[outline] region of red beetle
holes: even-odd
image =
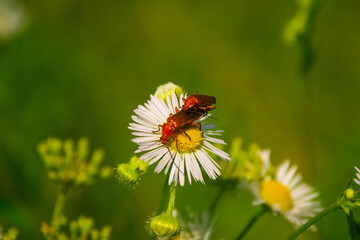
[[[187,110],[181,110],[174,114],[172,114],[168,117],[166,122],[164,124],[160,125],[159,126],[159,131],[161,126],[162,130],[161,142],[166,145],[170,137],[174,132],[183,130],[182,128],[186,126],[187,125],[194,125],[201,124],[198,122],[194,122],[204,115],[204,113],[202,110],[198,111],[195,111],[191,109]]]
[[[188,96],[185,100],[185,98],[183,98],[184,103],[182,107],[182,110],[185,110],[192,109],[196,111],[199,110],[203,112],[205,114],[207,114],[207,112],[216,108],[216,106],[211,106],[216,103],[216,98],[212,96],[204,95],[199,95],[197,91],[196,94]]]

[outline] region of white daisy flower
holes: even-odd
[[[355,183],[360,186],[360,169],[359,168],[355,166],[354,168],[357,170],[356,177],[358,178],[354,178]]]
[[[276,214],[278,213],[282,215],[293,224],[296,228],[302,225],[310,218],[314,217],[318,212],[322,211],[321,202],[316,200],[319,195],[314,189],[303,182],[301,174],[296,173],[298,167],[294,165],[290,167],[290,161],[286,161],[278,167],[274,178],[268,177],[258,183],[254,183],[252,186],[252,190],[256,198],[253,204],[265,204],[269,206],[272,211]]]
[[[158,163],[154,171],[158,173],[165,169],[165,175],[170,171],[168,183],[179,182],[183,186],[185,182],[185,178],[184,174],[187,174],[190,185],[193,177],[195,181],[204,182],[200,167],[200,165],[211,179],[216,179],[220,174],[220,167],[209,154],[209,152],[214,154],[225,160],[230,160],[229,154],[215,147],[212,143],[221,144],[226,144],[224,141],[213,137],[215,135],[221,135],[221,131],[216,131],[212,130],[216,126],[213,124],[208,124],[204,121],[210,114],[198,119],[201,124],[201,129],[197,126],[186,126],[183,132],[179,131],[173,134],[166,147],[160,140],[161,135],[161,125],[165,123],[170,114],[175,114],[176,109],[182,109],[184,93],[179,97],[173,92],[164,99],[150,95],[150,99],[143,105],[139,105],[134,111],[136,115],[131,116],[135,123],[130,123],[129,129],[133,130],[132,134],[138,137],[131,140],[139,145],[135,153],[146,152],[140,158],[150,164]]]

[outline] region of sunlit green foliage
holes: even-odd
[[[82,216],[75,220],[69,222],[65,220],[62,224],[60,231],[55,231],[53,227],[48,225],[44,221],[42,225],[41,231],[46,239],[51,240],[83,240],[87,239],[92,240],[106,240],[110,239],[111,227],[107,226],[102,228],[99,230],[94,227],[94,222],[92,218],[89,218]]]
[[[19,234],[19,231],[17,229],[13,227],[8,229],[7,231],[3,231],[0,225],[0,239],[3,240],[16,240]]]
[[[56,138],[49,138],[38,145],[38,150],[48,170],[48,175],[49,179],[58,184],[63,184],[69,187],[77,187],[94,184],[99,179],[104,179],[110,177],[112,174],[112,170],[110,166],[101,167],[100,165],[104,157],[104,152],[100,149],[95,150],[90,157],[89,147],[89,143],[86,138],[82,138],[77,142],[76,147],[73,140],[67,139],[69,140],[62,141]]]

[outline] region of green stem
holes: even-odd
[[[168,178],[164,183],[162,192],[159,203],[158,208],[156,214],[157,215],[159,215],[165,208],[165,207],[169,194],[170,187],[168,183]]]
[[[311,219],[309,220],[298,229],[292,234],[288,237],[288,240],[292,240],[295,239],[304,232],[310,227],[316,223],[324,217],[333,212],[339,209],[341,209],[341,206],[337,203],[335,203],[331,205],[317,215]]]
[[[62,185],[59,193],[58,194],[52,218],[52,226],[55,226],[57,221],[62,214],[63,216],[64,206],[65,208],[66,196],[68,191],[68,187],[64,185]]]
[[[176,188],[174,183],[173,183],[170,188],[170,194],[168,206],[166,212],[166,214],[172,215],[172,212],[174,208],[175,204]]]
[[[226,190],[225,187],[221,187],[219,191],[215,197],[215,198],[210,206],[209,211],[210,215],[213,215],[214,212],[218,203]]]
[[[240,240],[244,238],[245,236],[256,222],[257,222],[260,217],[264,215],[264,213],[268,212],[269,210],[268,206],[262,205],[261,210],[255,214],[245,227],[241,232],[236,239],[236,240]]]
[[[171,185],[171,188],[168,183],[168,177],[164,183],[162,192],[159,203],[158,208],[156,214],[156,216],[161,214],[165,208],[165,206],[167,202],[169,194],[170,191],[170,193],[169,204],[167,208],[167,212],[169,209],[170,203],[172,191],[173,191],[175,195],[175,189],[173,189],[173,187],[175,188],[174,184]],[[156,234],[153,234],[151,238],[153,240],[157,239],[157,238]],[[174,206],[175,197],[173,200],[173,205],[171,206]],[[172,209],[171,210],[172,212]]]

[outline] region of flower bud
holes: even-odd
[[[78,225],[82,236],[85,236],[89,234],[94,224],[93,220],[90,218],[84,217],[80,217],[78,220]]]
[[[62,148],[62,143],[60,139],[56,138],[49,138],[47,141],[47,148],[48,152],[54,155],[58,155],[60,152]]]
[[[134,185],[140,180],[140,176],[144,174],[146,171],[148,167],[148,163],[145,162],[141,160],[137,157],[133,155],[128,163],[119,164],[117,168],[117,172],[119,179],[119,181],[128,184]]]
[[[130,164],[136,168],[136,170],[139,175],[143,175],[146,171],[148,167],[148,163],[141,160],[138,157],[134,156],[130,158]]]
[[[156,216],[150,223],[150,226],[152,230],[156,235],[170,237],[174,235],[180,231],[180,224],[178,220],[174,217],[167,213]]]
[[[95,230],[92,230],[90,234],[91,236],[91,240],[98,240],[99,238],[100,233],[99,232],[97,229],[93,229]]]
[[[117,172],[119,179],[120,183],[121,182],[132,184],[136,184],[136,183],[138,180],[139,176],[137,172],[136,171],[135,167],[129,164],[119,164],[117,168]]]
[[[69,139],[64,142],[64,151],[65,155],[66,163],[68,163],[73,159],[74,155],[74,141]]]
[[[178,95],[179,95],[184,92],[182,88],[177,85],[174,84],[170,82],[167,83],[162,85],[161,85],[158,87],[154,95],[155,95],[155,97],[165,100],[167,97],[168,96],[172,96],[170,95],[174,92]]]
[[[48,174],[48,178],[52,181],[56,181],[58,177],[57,174],[57,172],[53,171],[49,171]]]
[[[102,240],[106,240],[110,238],[110,234],[111,234],[112,227],[108,226],[106,226],[102,228],[101,233],[100,232],[101,238]]]
[[[47,153],[47,147],[45,142],[42,142],[39,144],[38,145],[37,149],[39,153],[42,157],[45,157]]]
[[[113,169],[111,167],[107,166],[103,167],[100,171],[100,177],[103,179],[105,179],[111,176],[113,172]]]
[[[93,153],[92,155],[91,162],[92,163],[96,165],[97,165],[102,162],[102,161],[104,157],[104,151],[101,149],[96,149]]]
[[[101,178],[106,178],[111,176],[112,171],[109,166],[101,168],[100,164],[104,156],[104,151],[99,149],[94,151],[90,159],[88,158],[89,152],[89,141],[85,137],[78,140],[76,148],[74,146],[74,141],[70,139],[63,141],[56,138],[48,138],[40,143],[38,146],[38,150],[45,165],[49,172],[48,177],[57,184],[68,184],[69,187],[77,187],[87,185],[91,185]]]
[[[52,223],[52,227],[54,227],[55,231],[56,231],[61,228],[65,226],[66,226],[67,222],[67,219],[63,214],[59,216],[55,219],[54,220]]]
[[[65,233],[61,233],[57,236],[57,240],[68,240],[68,238]]]
[[[5,236],[4,235],[4,240],[15,240],[17,237],[19,233],[19,231],[15,228],[12,228],[8,229],[8,230]]]
[[[349,188],[345,190],[345,195],[347,199],[353,199],[354,197],[354,193],[355,193],[353,189]]]
[[[54,227],[53,227],[49,225],[46,222],[42,222],[40,229],[40,232],[45,236],[43,237],[47,238],[51,237],[54,233],[55,231]]]
[[[88,172],[83,171],[80,171],[76,177],[76,179],[75,180],[77,185],[80,185],[85,184],[89,181],[89,177],[87,173]]]
[[[70,222],[70,233],[71,239],[76,239],[78,234],[78,225],[77,221],[74,220]]]
[[[86,170],[89,175],[92,176],[97,174],[99,169],[98,170],[98,166],[92,163],[90,163],[89,165],[88,163]]]
[[[84,138],[79,139],[77,146],[78,154],[79,159],[82,160],[86,159],[86,158],[88,154],[89,142],[87,138],[83,137]]]

